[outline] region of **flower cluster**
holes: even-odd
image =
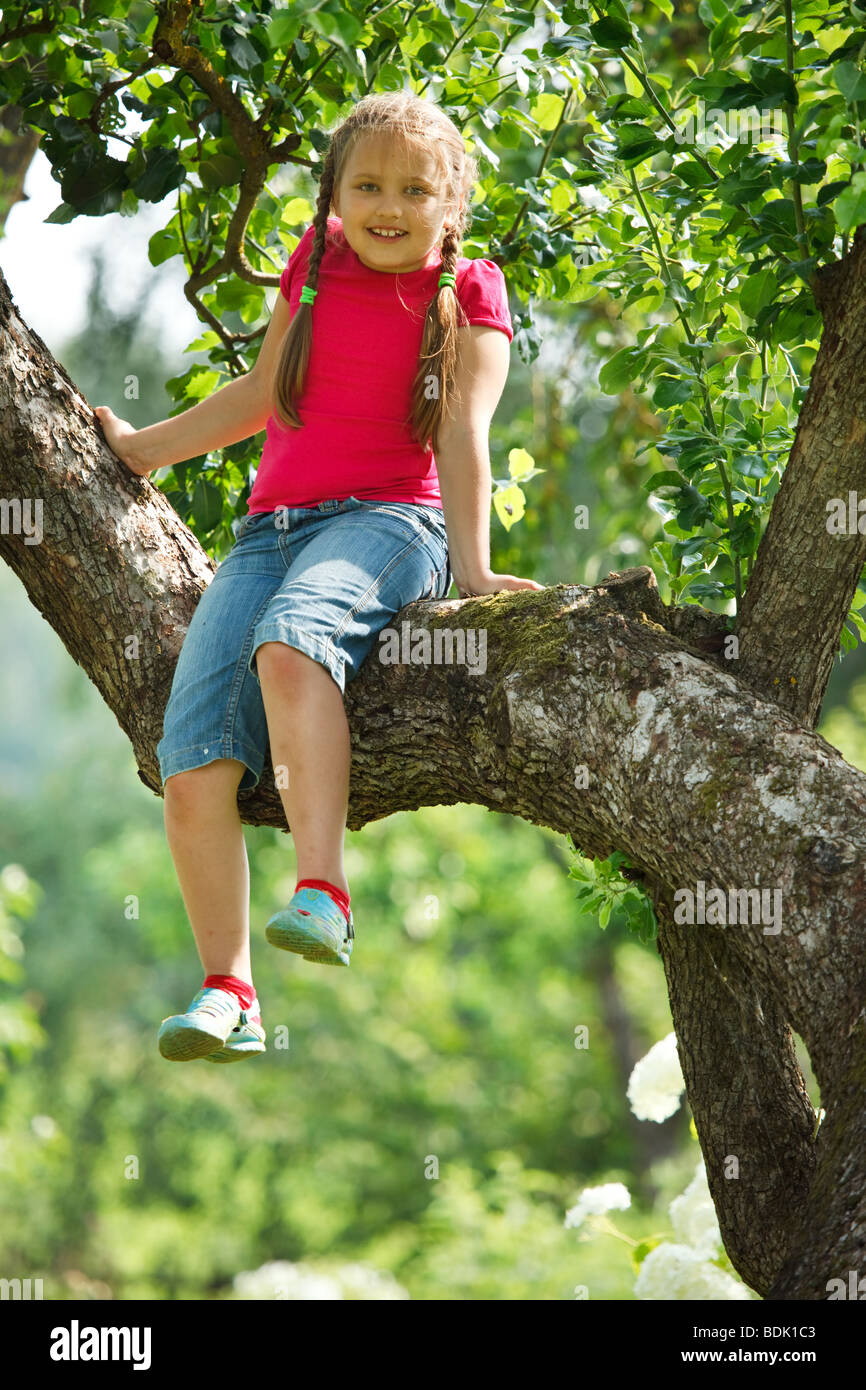
[[[266,1263],[254,1271],[245,1271],[236,1275],[233,1282],[235,1291],[240,1297],[259,1300],[274,1299],[288,1300],[329,1301],[349,1299],[358,1300],[407,1300],[411,1296],[388,1272],[377,1270],[359,1263],[348,1263],[326,1272],[307,1264],[277,1260]]]
[[[674,1114],[678,1108],[685,1085],[678,1057],[675,1034],[671,1032],[659,1042],[635,1065],[628,1083],[627,1096],[633,1112],[638,1119],[662,1122]]]

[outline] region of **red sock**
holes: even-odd
[[[316,888],[328,893],[340,908],[349,923],[350,895],[345,893],[334,885],[324,880],[308,879],[301,879],[296,885],[295,893],[302,887]]]
[[[203,988],[218,988],[235,996],[239,1001],[244,1010],[249,1009],[257,996],[253,986],[236,977],[221,975],[208,975],[204,981]]]

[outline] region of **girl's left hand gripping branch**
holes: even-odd
[[[130,423],[117,417],[109,406],[99,406],[94,408],[94,413],[102,427],[103,434],[109,446],[121,461],[133,472],[140,476],[145,476],[152,471],[152,467],[145,467],[140,464],[136,465],[128,454],[128,448],[137,431]]]

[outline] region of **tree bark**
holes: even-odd
[[[16,203],[28,199],[23,189],[26,175],[39,144],[40,132],[30,127],[21,127],[21,108],[11,104],[0,108],[0,231],[4,228],[9,214]]]
[[[824,1298],[827,1280],[862,1263],[866,1208],[862,1119],[864,959],[863,938],[866,779],[798,718],[731,674],[718,648],[727,620],[697,607],[666,608],[649,569],[640,566],[591,588],[575,585],[409,605],[394,622],[415,643],[473,631],[486,637],[486,661],[475,669],[447,652],[387,665],[375,650],[344,696],[353,741],[348,827],[427,804],[477,803],[569,834],[588,856],[624,850],[653,893],[662,923],[660,940],[687,1086],[729,1255],[748,1283],[778,1298]],[[0,551],[72,655],[93,680],[133,744],[142,781],[161,791],[155,751],[176,660],[192,613],[215,567],[157,488],[130,473],[107,448],[86,402],[43,344],[22,322],[0,280],[0,499],[13,524],[0,525]],[[673,895],[702,885],[725,894],[760,887],[781,893],[782,924],[674,925]],[[258,789],[238,797],[246,823],[286,826],[269,764]],[[828,1117],[813,1143],[814,1119],[792,1050],[788,1024],[797,1029],[809,1051]],[[809,1190],[822,1225],[811,1245],[788,1213]],[[43,531],[34,545],[22,531],[23,504],[42,502]],[[738,1157],[740,1179],[723,1182],[715,1168],[727,1154]],[[853,568],[821,574],[824,584],[852,583]]]

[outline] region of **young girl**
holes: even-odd
[[[477,169],[458,130],[440,109],[406,91],[366,96],[332,135],[322,173],[315,218],[288,259],[270,324],[253,370],[179,416],[137,431],[104,406],[96,409],[109,444],[132,471],[142,475],[235,442],[268,427],[261,462],[235,544],[201,597],[180,652],[157,752],[164,786],[166,834],[206,978],[186,1012],[165,1019],[159,1031],[159,1052],[169,1060],[235,1061],[265,1051],[265,1035],[252,981],[249,939],[249,870],[236,793],[258,784],[268,747],[298,860],[294,897],[266,926],[269,943],[325,964],[349,966],[355,932],[342,855],[349,787],[350,735],[342,697],[385,627],[410,601],[445,597],[454,578],[461,596],[542,586],[530,580],[490,572],[488,426],[505,384],[512,329],[503,274],[493,261],[460,256]]]

